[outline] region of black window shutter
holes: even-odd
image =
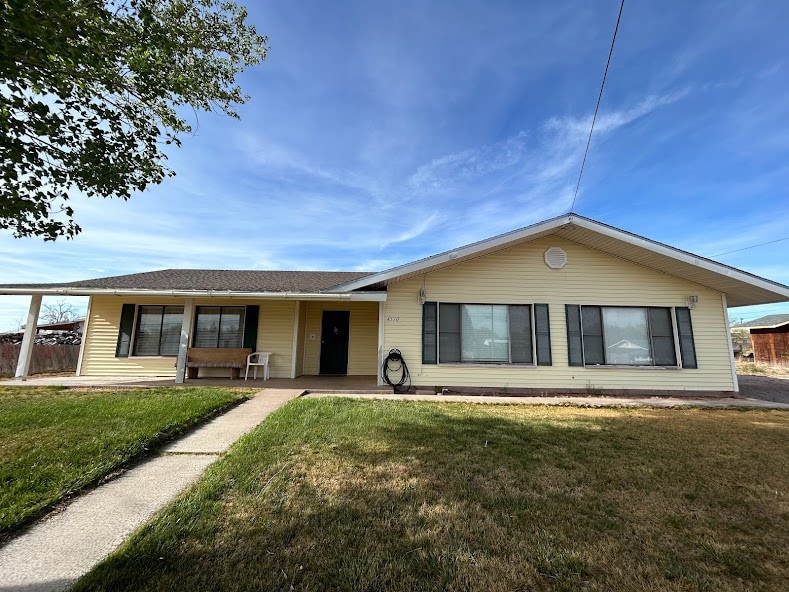
[[[549,309],[548,304],[534,304],[535,331],[537,360],[537,365],[541,365],[548,366],[552,365],[551,347]]]
[[[512,363],[519,363],[530,364],[533,362],[531,317],[531,311],[529,306],[521,305],[509,305],[510,356]]]
[[[437,364],[437,302],[425,302],[423,305],[423,312],[422,319],[423,323],[422,332],[422,364]]]
[[[259,312],[259,305],[246,305],[244,326],[243,345],[244,348],[250,348],[255,352],[257,348],[257,339]]]
[[[648,309],[650,333],[651,339],[654,365],[659,366],[677,366],[677,361],[671,316],[669,308],[663,308],[653,307]]]
[[[441,304],[439,310],[439,362],[445,363],[461,362],[461,304]]]
[[[583,343],[581,329],[580,305],[565,304],[567,332],[568,354],[568,361],[570,366],[584,366],[583,353]]]
[[[697,363],[693,333],[690,313],[690,309],[686,307],[676,307],[675,312],[680,348],[682,367],[694,369],[698,367]]]
[[[135,304],[123,304],[122,307],[115,357],[129,357],[135,314]]]
[[[606,360],[603,331],[602,308],[599,306],[581,306],[581,317],[583,348],[583,355],[584,365],[601,365],[606,364]]]

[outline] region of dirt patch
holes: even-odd
[[[738,375],[738,379],[740,388],[740,395],[744,397],[789,404],[789,377],[785,378],[778,378],[765,376],[745,375]]]

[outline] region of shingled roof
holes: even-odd
[[[738,327],[749,328],[772,328],[789,322],[789,314],[772,314],[736,326]]]
[[[59,288],[107,289],[126,290],[182,290],[248,292],[281,292],[310,293],[325,292],[335,286],[362,278],[371,274],[367,272],[297,271],[227,270],[193,269],[167,269],[155,271],[54,284],[0,284],[0,289],[36,289]]]

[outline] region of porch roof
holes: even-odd
[[[179,296],[240,297],[303,298],[335,297],[361,299],[375,299],[376,294],[385,298],[385,291],[359,292],[353,294],[332,292],[332,288],[339,284],[360,279],[371,274],[366,272],[309,271],[237,270],[186,269],[167,269],[156,271],[60,283],[0,284],[0,294],[28,294],[91,295],[108,293],[122,295],[166,294]]]

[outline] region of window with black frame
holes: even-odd
[[[242,306],[197,306],[196,313],[193,346],[197,348],[242,348],[244,337],[244,329],[246,308]]]
[[[183,306],[170,306],[142,305],[137,308],[137,319],[134,336],[132,355],[137,356],[177,356],[178,352],[184,310]]]
[[[423,307],[423,363],[513,364],[534,365],[536,340],[537,365],[551,365],[548,305],[469,304],[426,302]],[[534,307],[534,323],[532,316]]]
[[[682,361],[682,368],[696,368],[695,349],[688,308],[572,305],[566,305],[569,362],[571,366],[603,366],[644,366],[677,367]],[[676,330],[672,315],[672,310],[676,318]],[[680,345],[680,357],[677,351],[676,343]]]

